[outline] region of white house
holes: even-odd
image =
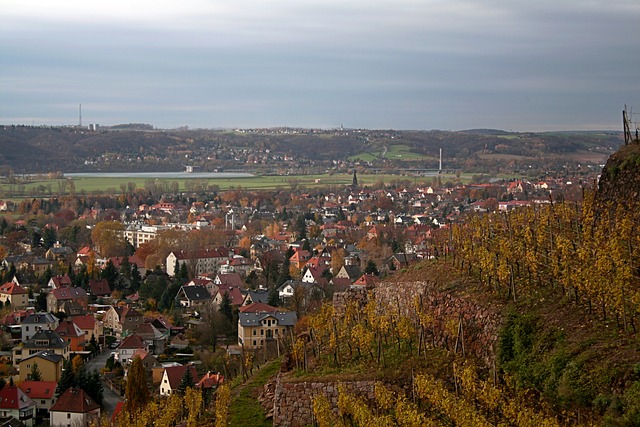
[[[72,387],[63,392],[50,410],[50,427],[87,426],[100,419],[100,407],[83,389]]]

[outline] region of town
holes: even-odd
[[[485,212],[508,212],[517,208],[579,199],[589,181],[551,178],[537,182],[521,179],[489,183],[443,184],[437,176],[427,181],[432,185],[414,185],[409,181],[373,187],[360,185],[355,170],[351,184],[339,189],[283,189],[272,191],[230,190],[214,194],[181,192],[157,194],[131,186],[117,195],[89,195],[1,202],[2,268],[2,375],[5,385],[0,392],[0,413],[28,425],[115,422],[125,406],[127,383],[133,383],[132,369],[144,377],[136,379],[154,396],[185,395],[187,388],[198,390],[206,408],[218,388],[235,378],[249,378],[254,368],[290,353],[299,333],[297,323],[346,290],[373,290],[378,282],[421,261],[445,255],[450,225],[463,222],[467,216]],[[142,369],[131,367],[140,362]]]

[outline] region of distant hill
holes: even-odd
[[[154,130],[149,124],[123,124],[96,131],[90,131],[72,127],[50,128],[6,125],[0,127],[0,169],[11,169],[17,173],[116,171],[155,171],[182,170],[185,162],[196,165],[203,171],[225,168],[302,168],[315,167],[315,172],[327,170],[337,164],[354,163],[362,166],[394,169],[416,167],[433,168],[438,166],[439,149],[443,152],[447,168],[481,171],[489,167],[500,168],[515,159],[538,163],[540,168],[553,167],[557,170],[565,169],[564,162],[571,161],[596,164],[603,161],[621,145],[621,135],[613,133],[514,133],[497,130],[482,129],[457,132],[435,131],[400,131],[356,130],[334,131],[300,130],[293,132],[266,131],[236,132],[217,130]]]

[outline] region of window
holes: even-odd
[[[69,413],[67,413],[67,419],[70,419],[71,418],[71,414]]]
[[[264,336],[264,330],[262,329],[259,331],[261,332],[261,336]]]

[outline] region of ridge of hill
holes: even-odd
[[[538,162],[560,171],[566,162],[601,164],[621,143],[620,133],[611,132],[591,133],[517,133],[491,130],[459,131],[402,131],[360,130],[326,131],[311,130],[250,132],[215,130],[150,130],[145,127],[91,131],[77,128],[53,128],[0,125],[0,169],[12,169],[16,173],[119,171],[157,171],[182,170],[184,161],[196,165],[204,171],[223,168],[259,167],[255,157],[263,156],[265,166],[287,165],[293,158],[295,164],[306,167],[315,166],[324,170],[335,165],[336,161],[384,168],[389,166],[437,168],[440,148],[448,169],[479,169],[500,166],[507,160]]]

